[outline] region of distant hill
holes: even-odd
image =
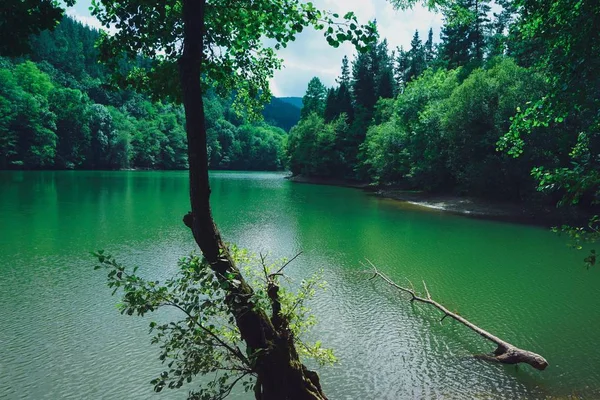
[[[303,106],[302,99],[301,97],[281,97],[277,99],[284,101],[287,103],[295,106],[300,109],[302,109]]]
[[[288,131],[300,121],[300,110],[302,99],[300,98],[279,98],[273,97],[271,103],[265,106],[263,113],[264,119],[269,123]],[[300,101],[300,108],[293,103],[296,99]],[[287,101],[291,99],[293,101]]]

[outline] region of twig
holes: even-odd
[[[288,261],[281,266],[278,271],[269,275],[270,277],[274,277],[279,275],[283,275],[280,273],[291,263],[303,253],[301,250],[299,253],[298,253]]]

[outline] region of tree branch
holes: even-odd
[[[239,359],[246,365],[251,368],[251,364],[239,349],[235,349],[226,343],[222,340],[216,335],[207,328],[202,325],[197,319],[190,314],[183,308],[177,304],[170,302],[166,302],[165,305],[169,305],[174,307],[180,310],[201,329],[205,332],[215,340],[222,346]]]
[[[229,396],[232,390],[239,381],[248,375],[250,374],[248,372],[241,375],[233,381],[223,393],[217,398],[214,400],[222,400]]]
[[[410,301],[416,301],[432,305],[444,314],[440,322],[447,317],[450,317],[477,333],[484,338],[496,344],[497,348],[494,352],[493,358],[500,363],[511,364],[526,363],[539,370],[543,370],[548,366],[548,362],[540,355],[526,350],[521,349],[495,336],[472,323],[461,316],[448,310],[447,308],[432,299],[425,283],[423,282],[427,297],[426,298],[418,296],[414,289],[410,289],[402,287],[394,282],[382,272],[378,270],[372,262],[367,259],[367,261],[374,271],[375,276],[379,277],[393,287],[404,293],[408,293],[411,297]]]
[[[278,271],[269,275],[269,277],[274,277],[282,274],[282,271],[291,263],[303,253],[301,250],[299,253],[298,253],[288,261],[281,266]]]

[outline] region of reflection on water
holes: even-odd
[[[581,254],[567,249],[562,239],[539,228],[477,220],[398,207],[395,203],[351,189],[298,184],[285,181],[282,174],[221,172],[212,174],[213,211],[225,238],[255,251],[270,251],[275,258],[305,252],[287,271],[295,279],[323,270],[330,287],[312,303],[320,322],[312,335],[334,349],[340,364],[320,371],[328,395],[333,399],[493,398],[498,399],[529,398],[574,394],[600,399],[600,369],[593,367],[600,354],[596,341],[600,332],[599,273],[581,268]],[[187,176],[184,172],[0,172],[0,343],[0,395],[10,399],[109,399],[186,398],[186,389],[153,394],[149,382],[161,369],[155,348],[149,345],[148,319],[123,317],[117,311],[101,272],[93,271],[89,251],[104,248],[129,265],[139,265],[141,273],[163,279],[174,272],[177,259],[195,248],[181,217],[188,211]],[[397,281],[426,282],[434,298],[486,329],[519,346],[543,354],[552,365],[544,372],[474,361],[470,355],[494,350],[486,342],[460,325],[447,320],[440,324],[438,314],[422,305],[411,304],[387,286],[362,274],[361,262],[366,256]]]

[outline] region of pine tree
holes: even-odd
[[[383,40],[377,47],[376,58],[377,56],[377,70],[375,71],[376,75],[376,98],[392,98],[394,94],[393,61],[389,54],[387,40]]]
[[[405,77],[406,82],[410,81],[417,78],[426,68],[425,63],[425,51],[417,30],[416,30],[411,41],[411,48],[408,53],[409,63],[407,75]]]
[[[336,117],[340,115],[340,112],[338,100],[338,93],[339,89],[332,88],[328,89],[327,97],[325,102],[324,115],[324,119],[326,123],[333,121]]]
[[[440,54],[440,58],[446,63],[448,69],[452,69],[466,65],[473,61],[481,63],[485,56],[485,50],[487,41],[486,34],[490,22],[488,15],[491,9],[489,5],[490,0],[457,0],[453,6],[448,8],[445,15],[445,23],[442,29],[441,35],[442,41]]]
[[[484,51],[487,43],[485,32],[490,21],[488,14],[490,12],[491,8],[489,4],[490,0],[473,0],[471,7],[474,16],[474,20],[472,26],[472,54],[475,60],[480,63],[484,60]]]
[[[354,102],[354,117],[347,137],[344,142],[344,159],[347,161],[348,165],[355,166],[357,162],[359,147],[364,141],[368,127],[371,122],[375,105],[378,99],[377,94],[377,84],[376,80],[380,62],[377,49],[375,45],[371,50],[365,53],[359,53],[353,62],[352,87],[352,91]]]
[[[424,47],[425,55],[425,63],[427,67],[430,67],[432,63],[435,58],[435,53],[433,45],[433,30],[434,29],[430,28],[428,33],[428,37],[426,42],[425,43]]]
[[[351,87],[351,80],[349,63],[348,59],[345,55],[342,61],[342,66],[340,78],[338,79],[339,87],[337,93],[337,99],[338,107],[340,114],[345,113],[348,123],[352,122],[354,118],[354,109],[352,100]]]
[[[341,115],[342,113],[346,114],[347,122],[350,123],[354,120],[354,108],[352,102],[352,97],[349,86],[343,83],[339,88],[337,92],[337,97],[338,107]]]
[[[407,53],[402,46],[397,49],[397,54],[395,60],[394,76],[396,83],[396,87],[398,88],[398,92],[401,93],[406,85],[407,82],[406,79],[409,67],[409,62]]]
[[[344,56],[342,60],[342,68],[340,77],[337,82],[341,85],[344,84],[347,86],[351,85],[350,84],[350,72],[349,61],[347,57],[348,56]]]
[[[352,91],[354,102],[357,108],[360,107],[368,111],[372,111],[377,99],[375,93],[375,75],[373,69],[373,51],[363,53],[359,53],[353,62],[352,69]]]
[[[394,83],[393,70],[391,66],[387,65],[381,72],[379,79],[378,88],[378,92],[379,98],[393,98],[395,90],[394,87]]]
[[[508,37],[510,28],[515,18],[516,12],[516,7],[511,0],[496,0],[496,4],[502,7],[500,11],[494,13],[494,20],[489,25],[488,53],[490,57],[499,56],[503,55],[509,51],[508,46],[509,37]]]
[[[302,100],[303,103],[303,107],[301,111],[301,118],[304,118],[314,112],[322,116],[324,111],[325,105],[325,101],[327,94],[327,90],[326,88],[318,77],[313,77],[309,83],[307,89],[306,93]]]

